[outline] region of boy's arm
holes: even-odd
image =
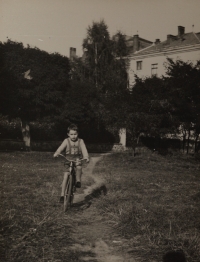
[[[56,157],[67,147],[68,143],[67,144],[67,139],[65,139],[60,146],[56,151],[53,156]]]
[[[89,155],[87,149],[83,140],[81,138],[80,145],[81,149],[83,157],[83,158],[87,160],[88,163],[89,161]]]

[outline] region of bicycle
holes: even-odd
[[[66,161],[64,162],[64,166],[70,167],[69,168],[68,176],[66,181],[64,197],[64,212],[66,212],[67,208],[72,206],[73,203],[74,193],[76,190],[76,165],[75,165],[77,161],[82,161],[86,159],[81,159],[75,160],[67,159],[64,155],[60,154],[58,155],[64,157]]]

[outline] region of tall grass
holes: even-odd
[[[0,262],[36,262],[61,262],[65,261],[74,262],[79,261],[80,256],[79,252],[71,251],[70,246],[74,242],[71,238],[71,234],[75,229],[72,213],[63,214],[63,206],[58,203],[60,192],[60,185],[62,181],[63,164],[58,160],[52,159],[52,153],[28,152],[29,153],[19,152],[1,153],[0,160],[0,165],[2,169],[1,176],[1,199],[0,220],[1,236],[0,241],[1,251]]]
[[[200,255],[200,177],[199,173],[200,162],[193,157],[182,155],[169,156],[164,157],[156,154],[147,154],[134,157],[128,153],[119,153],[104,157],[102,161],[98,162],[94,175],[104,177],[107,193],[93,202],[96,209],[114,229],[118,235],[128,240],[129,246],[124,250],[133,256],[138,261],[162,261],[163,254],[170,250],[183,250],[189,262],[198,262]],[[63,166],[60,161],[52,159],[52,153],[28,152],[14,152],[12,153],[1,153],[0,159],[1,173],[1,195],[0,218],[1,238],[0,236],[1,256],[0,261],[17,262],[31,262],[40,261],[58,262],[65,261],[74,262],[79,261],[84,256],[83,252],[70,249],[73,244],[72,233],[76,231],[76,223],[74,219],[74,210],[64,215],[62,206],[58,203],[62,178]],[[90,223],[90,219],[85,222]]]
[[[164,253],[170,250],[182,250],[186,255],[189,262],[199,262],[200,254],[200,179],[199,170],[200,166],[200,162],[189,156],[181,155],[163,157],[155,154],[147,154],[134,157],[128,153],[106,156],[103,161],[99,163],[96,173],[104,177],[108,192],[106,196],[102,196],[97,203],[98,207],[107,220],[116,230],[121,235],[129,239],[130,247],[133,254],[143,261],[161,261]]]

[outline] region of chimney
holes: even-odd
[[[135,52],[139,50],[139,36],[138,35],[134,35],[133,38],[133,52]]]
[[[69,57],[72,62],[73,60],[76,56],[76,48],[70,47],[70,57]]]
[[[170,34],[168,34],[167,37],[167,43],[170,44],[175,38],[176,37]]]
[[[185,32],[185,27],[182,26],[178,26],[178,36],[181,37]]]
[[[160,43],[160,39],[156,39],[155,41],[155,45],[159,44]]]

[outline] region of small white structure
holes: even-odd
[[[121,128],[119,131],[120,144],[125,147],[126,147],[126,128]]]

